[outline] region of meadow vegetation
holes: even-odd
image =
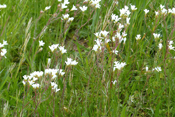
[[[174,42],[175,36],[175,2],[172,0],[111,0],[1,0],[0,3],[0,95],[0,115],[4,117],[19,117],[36,116],[47,117],[51,116],[58,117],[66,116],[77,117],[83,116],[84,117],[140,117],[175,116],[175,46]]]

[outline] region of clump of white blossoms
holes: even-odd
[[[43,72],[41,71],[35,71],[33,72],[29,75],[25,75],[23,76],[24,80],[22,82],[24,86],[27,84],[28,84],[34,88],[35,89],[40,87],[40,85],[41,84],[37,83],[38,79],[42,77],[43,76]]]
[[[120,9],[120,17],[124,18],[129,17],[130,13],[131,13],[128,8],[128,6],[123,7],[125,8]]]
[[[54,92],[57,92],[61,89],[56,88],[59,86],[54,82],[51,82],[51,87]]]
[[[112,51],[113,53],[117,55],[118,53],[118,51],[116,49]]]
[[[120,70],[127,64],[125,62],[121,62],[121,64],[119,61],[115,61],[114,64],[113,71],[117,70],[116,69]]]
[[[119,30],[118,28],[119,32],[118,32],[112,37],[112,41],[115,42],[117,38],[119,41],[120,44],[123,40],[124,44],[125,44],[126,40],[126,37],[127,35],[125,31],[123,32],[121,33],[123,34],[120,34],[120,30],[124,27],[123,25],[119,24]]]
[[[154,71],[156,70],[158,72],[162,71],[161,68],[162,67],[156,67],[151,70]]]
[[[57,78],[59,76],[57,75],[62,76],[66,73],[62,71],[64,70],[60,69],[52,69],[48,68],[50,69],[45,69],[45,73],[44,71],[46,77],[48,74],[49,76],[52,80]]]
[[[100,8],[101,7],[99,3],[101,0],[90,0],[90,5],[96,8]]]
[[[147,73],[149,68],[148,67],[148,66],[145,67],[146,71]]]
[[[67,58],[67,62],[66,60],[65,62],[67,66],[71,66],[72,65],[73,66],[78,64],[78,62],[77,61],[72,59],[73,58]]]
[[[0,43],[0,56],[4,56],[6,58],[5,54],[7,53],[7,50],[3,48],[5,45],[8,45],[7,41],[4,41],[3,39],[3,43]]]
[[[144,10],[145,14],[146,16],[149,11],[148,9],[147,9]]]
[[[94,33],[97,38],[95,41],[96,41],[96,44],[94,45],[92,50],[94,50],[96,52],[100,52],[102,48],[103,47],[104,47],[106,43],[110,42],[111,40],[107,38],[107,37],[109,33],[108,31],[104,30],[99,32]],[[102,42],[103,40],[104,42],[105,43]]]
[[[46,8],[45,6],[45,11],[49,10],[51,7],[52,6],[47,6]]]
[[[161,4],[160,5],[161,12],[164,16],[165,15],[168,13],[167,9],[164,8],[166,7]]]
[[[59,46],[59,44],[54,44],[50,46],[49,47],[52,52],[56,50]]]
[[[161,50],[163,46],[161,42],[160,42],[158,46],[159,50]]]
[[[96,44],[94,45],[92,50],[96,51],[94,52],[100,51],[101,51],[102,46],[101,48],[102,41],[99,39],[95,40],[96,42]]]
[[[43,45],[46,43],[42,40],[40,41],[39,42],[39,47],[45,46]]]
[[[85,6],[81,7],[82,6],[79,7],[82,12],[86,11],[88,7]]]
[[[141,39],[141,35],[139,33],[135,38],[137,39],[135,40],[140,40]]]
[[[172,40],[170,41],[169,42],[168,47],[170,50],[174,50],[175,51],[174,47],[175,49],[175,47],[172,46],[173,42]]]
[[[136,6],[131,4],[130,4],[132,12],[133,11],[137,10]]]
[[[155,11],[155,16],[158,16],[159,14],[159,12],[157,11]]]
[[[5,4],[1,5],[0,3],[0,9],[6,8],[8,6]]]
[[[63,4],[62,2],[61,4],[61,9],[64,9],[68,7],[66,5],[70,3],[68,0],[64,0]],[[61,2],[60,0],[57,1]]]
[[[74,19],[74,17],[70,17],[68,20],[68,22],[72,22]]]
[[[58,47],[62,55],[63,54],[67,52],[67,50],[63,47],[65,46],[62,46]]]
[[[113,19],[111,20],[115,22],[113,23],[118,23],[118,21],[122,18],[119,18],[119,16],[112,13],[111,18]]]
[[[73,5],[72,9],[70,10],[73,11],[78,9]]]
[[[62,15],[64,20],[67,20],[69,18],[69,14],[64,14]]]
[[[160,38],[160,34],[153,33],[153,35],[156,40]]]

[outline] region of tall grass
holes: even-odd
[[[6,4],[7,8],[0,8],[0,43],[7,41],[8,45],[4,45],[1,49],[5,48],[8,52],[4,56],[0,56],[0,114],[3,116],[54,116],[58,117],[63,116],[82,116],[86,117],[97,116],[127,117],[148,116],[175,116],[174,101],[175,84],[174,77],[175,77],[174,66],[175,53],[173,49],[174,43],[170,44],[170,41],[174,41],[175,17],[174,13],[169,13],[163,14],[160,5],[164,5],[166,10],[174,8],[174,0],[167,1],[163,0],[154,1],[126,0],[102,0],[98,3],[102,6],[98,8],[91,7],[91,2],[84,2],[84,0],[71,0],[66,9],[61,9],[61,4],[65,1],[51,0],[46,1],[40,0],[16,0],[12,1],[4,0],[0,2],[1,5]],[[34,84],[40,84],[37,88],[31,85],[24,77],[36,72],[37,70],[44,73],[40,76],[32,76],[37,78]],[[128,6],[131,13],[128,17],[131,17],[128,25],[125,18],[120,17],[120,10]],[[98,44],[98,37],[94,34],[102,31],[108,31],[107,36],[103,35],[99,36],[101,40],[100,45]],[[53,52],[50,45],[59,44],[59,48],[63,46],[68,51],[64,54],[62,49],[56,48]],[[113,13],[121,18],[116,25],[111,17]],[[71,65],[66,64],[67,58],[71,58],[79,64]],[[74,17],[73,21],[68,22],[68,20],[63,18],[63,14],[69,14],[69,17]],[[127,63],[120,70],[118,64],[115,69],[116,61]],[[126,42],[122,41],[115,35],[119,31],[122,39],[126,37]],[[88,6],[87,10],[82,12],[79,7],[82,6]],[[130,4],[135,5],[138,10],[132,11]],[[160,38],[156,39],[153,34],[160,34]],[[119,27],[119,22],[125,26],[120,30]],[[73,4],[78,10],[71,11]],[[138,34],[142,35],[140,39],[136,40]],[[144,13],[145,8],[149,10],[148,14]],[[39,41],[46,43],[41,47]],[[159,15],[155,16],[155,11],[159,11]],[[113,50],[118,50],[117,54],[113,53]],[[48,6],[52,6],[47,10],[44,8]],[[105,39],[109,39],[111,42],[105,42]],[[95,50],[95,45],[98,45],[98,50]],[[59,85],[54,87],[53,82]],[[162,43],[162,48],[157,47]],[[124,32],[127,34],[125,37]]]

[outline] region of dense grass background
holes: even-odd
[[[171,15],[155,17],[155,11],[160,10],[160,4],[164,4],[167,9],[174,7],[174,0],[147,0],[143,1],[139,0],[118,0],[118,5],[114,5],[112,0],[101,0],[101,9],[95,9],[90,7],[83,13],[79,10],[73,21],[68,28],[65,26],[65,22],[52,17],[58,8],[58,17],[67,12],[64,10],[59,13],[58,0],[2,0],[0,4],[6,4],[7,8],[0,10],[0,42],[7,40],[9,46],[5,46],[7,50],[6,58],[1,58],[0,63],[0,115],[7,116],[73,116],[77,117],[82,116],[86,117],[107,116],[119,117],[132,116],[175,116],[175,79],[174,60],[175,52],[167,49],[168,40],[174,40],[174,23],[175,17]],[[126,4],[128,6],[131,4],[136,5],[137,9],[131,15],[130,24],[126,30],[127,34],[127,42],[118,46],[119,53],[117,56],[112,54],[108,51],[101,53],[95,53],[92,49],[96,38],[94,33],[103,30],[108,30],[111,36],[116,29],[111,20],[111,13],[119,15],[119,9],[123,8]],[[58,86],[61,90],[56,93],[51,92],[51,87],[35,90],[30,87],[23,86],[22,81],[24,75],[28,75],[32,72],[37,71],[43,71],[47,66],[47,62],[48,58],[52,58],[50,68],[54,68],[61,65],[67,74],[57,79]],[[57,53],[51,53],[48,46],[58,43],[65,46],[68,52],[61,56]],[[121,70],[113,71],[113,62],[117,60],[126,62],[127,65]],[[65,63],[67,57],[73,57],[79,64],[67,69]],[[153,33],[159,33],[163,42],[163,46],[162,50],[158,50],[158,42],[154,41]],[[85,5],[82,0],[72,0],[68,6],[70,10],[73,4],[81,6]],[[42,51],[38,52],[39,46],[39,40],[43,40],[45,44]],[[117,84],[110,86],[111,78],[119,80],[119,89]],[[47,6],[51,6],[51,9],[42,13],[39,12]],[[141,34],[142,39],[138,41],[134,40],[137,34]],[[161,72],[151,71],[158,66],[162,68]],[[150,11],[146,17],[143,9],[149,9]],[[45,25],[47,28],[43,35],[40,35]],[[27,30],[28,21],[31,20],[30,28]],[[74,17],[74,11],[70,11],[69,15]],[[6,114],[3,108],[8,104]],[[149,70],[147,73],[144,67],[149,66]],[[67,83],[65,93],[63,93],[65,83]],[[134,101],[130,101],[132,96]],[[65,33],[65,29],[69,29]],[[30,34],[29,38],[26,36]],[[67,82],[64,82],[65,78]]]

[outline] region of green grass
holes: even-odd
[[[59,2],[56,0],[20,0],[16,0],[12,1],[8,0],[2,0],[0,4],[6,4],[7,8],[1,9],[0,14],[0,44],[5,40],[9,43],[2,48],[7,49],[6,57],[0,57],[0,114],[5,117],[16,116],[53,116],[57,117],[66,116],[77,117],[81,116],[86,117],[106,116],[117,117],[133,117],[148,116],[155,117],[160,116],[164,117],[167,116],[171,117],[175,116],[175,100],[174,96],[175,88],[175,72],[174,68],[175,64],[175,51],[168,49],[168,41],[174,41],[175,34],[174,31],[175,27],[174,25],[175,15],[169,14],[164,16],[160,14],[158,17],[155,17],[155,11],[160,11],[160,4],[165,5],[165,9],[173,8],[175,3],[173,0],[168,1],[164,0],[153,1],[149,0],[144,1],[136,0],[119,0],[118,5],[114,4],[114,0],[100,0],[101,9],[95,9],[87,3],[83,3],[83,0],[72,0],[68,6],[69,11],[61,10],[58,6]],[[94,33],[104,30],[109,32],[108,37],[111,41],[118,26],[111,19],[112,13],[120,16],[120,11],[126,4],[131,12],[130,16],[130,25],[124,27],[121,32],[125,31],[127,35],[125,43],[110,42],[104,45],[101,52],[96,52],[92,50],[95,43],[96,37]],[[23,76],[28,75],[35,71],[45,71],[46,68],[56,69],[57,68],[63,69],[65,73],[62,77],[58,75],[54,82],[56,82],[60,91],[54,92],[50,86],[51,76],[47,75],[37,80],[41,87],[37,89],[32,88],[29,84],[23,85]],[[67,53],[61,54],[58,49],[52,53],[49,48],[53,44],[58,44],[65,47]],[[126,62],[126,65],[120,70],[113,71],[114,61]],[[68,13],[70,17],[74,17],[73,21],[68,23],[64,20],[61,20],[62,14]],[[65,62],[67,58],[71,58],[79,63],[74,66],[66,66]],[[88,9],[83,13],[77,6],[88,6]],[[39,43],[41,39],[46,43],[40,51]],[[154,38],[153,33],[157,33],[161,35],[159,41]],[[137,10],[132,12],[129,4],[136,5]],[[78,11],[70,11],[72,5],[76,5]],[[43,13],[39,13],[47,6],[51,6],[51,8]],[[159,66],[162,70],[160,72],[154,71],[152,69]],[[161,38],[163,46],[160,51],[158,47]],[[116,47],[119,53],[116,55],[111,52]],[[141,39],[136,41],[135,36],[141,34]],[[144,9],[150,9],[149,13],[145,16]],[[115,85],[111,82],[115,80],[119,81]],[[120,23],[125,24],[125,20],[119,20]],[[51,58],[51,62],[48,66],[48,58]],[[150,69],[146,72],[146,66]],[[175,46],[174,42],[171,46]]]

